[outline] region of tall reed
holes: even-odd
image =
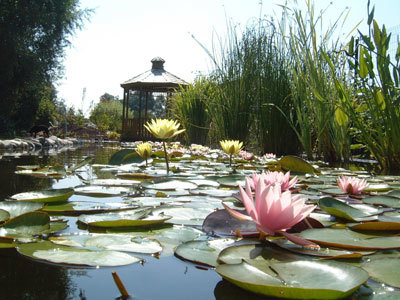
[[[312,158],[313,152],[322,157],[327,161],[338,161],[349,158],[350,144],[347,133],[349,124],[345,118],[339,118],[341,111],[338,110],[338,99],[334,81],[329,71],[329,64],[323,59],[322,52],[330,54],[341,81],[345,81],[347,71],[340,66],[344,63],[338,53],[341,47],[338,39],[332,41],[333,34],[336,32],[341,15],[332,26],[322,32],[323,11],[317,17],[314,12],[314,7],[311,1],[306,1],[307,10],[304,14],[299,8],[285,10],[286,17],[285,21],[290,20],[289,33],[285,40],[291,60],[291,86],[297,120],[296,129],[298,129],[297,134],[308,157]],[[283,33],[285,24],[280,23]],[[294,16],[289,18],[289,13]]]
[[[384,25],[381,29],[374,19],[374,8],[370,13],[368,1],[368,21],[369,30],[368,34],[360,34],[360,43],[356,46],[354,38],[351,39],[347,53],[350,57],[348,61],[350,66],[354,71],[354,83],[358,89],[356,95],[350,94],[336,77],[336,68],[329,56],[325,54],[325,59],[330,65],[331,74],[335,77],[337,90],[340,97],[340,106],[359,132],[358,137],[359,141],[366,145],[372,155],[376,158],[384,173],[400,170],[400,89],[399,85],[400,71],[400,43],[398,43],[397,52],[392,63],[388,50],[391,36],[387,33]]]
[[[201,77],[196,79],[194,83],[186,87],[182,87],[176,92],[178,92],[174,97],[172,104],[174,117],[178,120],[186,130],[185,133],[185,138],[188,143],[206,144],[208,140],[208,134],[210,127],[210,119],[207,110],[207,106],[208,104],[214,96],[215,92],[215,84],[211,81],[203,77]]]

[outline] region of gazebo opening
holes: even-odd
[[[165,59],[158,57],[151,60],[152,64],[152,68],[144,73],[140,74],[121,84],[121,86],[124,90],[123,102],[122,131],[122,139],[131,141],[149,139],[153,136],[144,128],[144,124],[150,119],[155,118],[161,118],[168,117],[168,108],[171,97],[177,88],[189,85],[184,80],[168,72],[164,68]]]

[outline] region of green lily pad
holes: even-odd
[[[0,226],[0,236],[23,237],[30,236],[42,233],[50,228],[50,218],[46,213],[34,211],[35,212],[28,212],[15,217],[9,220]]]
[[[378,222],[365,222],[349,226],[349,228],[354,229],[352,230],[382,231],[400,231],[400,222],[399,222],[398,222],[376,221]]]
[[[88,185],[84,186],[76,187],[74,189],[76,194],[79,195],[83,195],[93,197],[106,197],[119,196],[125,194],[126,194],[132,191],[131,189],[126,187],[110,186],[97,186]]]
[[[227,176],[217,177],[216,180],[218,183],[224,186],[233,187],[237,187],[240,185],[242,185],[243,186],[245,182],[245,176],[243,175],[231,175]]]
[[[180,258],[186,260],[196,263],[201,264],[208,266],[215,267],[217,266],[217,259],[220,251],[226,248],[234,243],[236,239],[226,238],[221,239],[216,239],[212,240],[192,241],[186,242],[178,246],[175,250],[175,255]]]
[[[0,204],[0,209],[2,209],[6,211],[10,214],[10,218],[13,218],[17,216],[25,213],[42,209],[44,205],[43,203],[35,202],[29,202],[21,201],[23,202],[13,201],[1,201]]]
[[[1,209],[0,209],[0,222],[3,222],[7,220],[8,218],[9,220],[10,214],[8,211]]]
[[[78,221],[84,224],[89,226],[102,227],[124,227],[145,226],[163,223],[171,218],[170,216],[149,215],[149,209],[144,209],[140,210],[134,210],[115,213],[108,213],[92,215],[81,215],[78,219]]]
[[[218,188],[221,185],[217,181],[204,179],[195,179],[191,180],[188,180],[188,181],[193,183],[200,187],[201,186]]]
[[[377,196],[370,196],[363,199],[363,202],[375,205],[382,205],[388,207],[396,208],[400,208],[400,199],[396,197],[385,195],[381,195]]]
[[[95,214],[109,212],[113,212],[129,210],[134,209],[138,207],[138,205],[130,203],[122,202],[110,202],[110,203],[90,201],[74,201],[66,203],[46,205],[46,206],[42,208],[42,211],[52,214],[59,215],[72,215],[91,214]]]
[[[164,180],[166,181],[161,181],[153,183],[154,182],[142,182],[142,186],[148,189],[163,190],[181,190],[196,189],[197,185],[191,182],[182,180]]]
[[[280,159],[278,161],[281,167],[286,170],[289,171],[299,173],[309,173],[313,174],[315,173],[319,173],[319,171],[314,168],[311,164],[299,157],[288,155],[289,156],[284,156]]]
[[[388,184],[382,183],[384,184],[371,184],[363,191],[368,192],[386,192],[392,190],[392,189]]]
[[[400,249],[400,236],[383,236],[383,237],[370,234],[360,233],[347,229],[340,229],[324,228],[322,229],[311,229],[303,231],[298,235],[304,238],[313,241],[321,245],[347,249],[370,250]]]
[[[23,201],[35,201],[44,203],[53,202],[64,202],[66,201],[73,195],[74,191],[72,188],[67,188],[63,189],[56,189],[40,191],[28,192],[16,194],[10,197],[12,200]]]
[[[93,179],[89,181],[87,181],[87,184],[94,186],[115,186],[132,187],[137,185],[141,182],[137,180],[121,179],[115,178],[117,179]]]
[[[166,222],[171,224],[192,225],[198,225],[198,226],[202,225],[203,221],[206,217],[212,210],[203,208],[176,207],[172,206],[165,207],[159,207],[152,210],[153,215],[163,217],[164,215],[172,217]]]
[[[368,214],[367,214],[360,210],[348,205],[345,203],[334,198],[326,197],[319,200],[319,207],[330,214],[336,217],[342,218],[347,220],[355,222],[363,220],[373,220],[378,218],[376,216],[372,217]]]
[[[362,285],[368,278],[368,273],[362,269],[348,264],[332,261],[308,261],[301,260],[292,262],[280,262],[266,261],[261,265],[254,266],[244,261],[238,264],[229,264],[219,265],[215,271],[225,279],[242,288],[263,295],[273,297],[289,299],[337,299],[344,298],[350,295]]]
[[[148,254],[160,253],[162,251],[162,247],[157,240],[153,239],[138,237],[134,237],[127,235],[103,234],[91,234],[86,235],[65,235],[57,237],[51,237],[50,239],[54,244],[69,246],[84,248],[83,247],[89,248],[92,250],[110,250]]]
[[[400,268],[400,261],[399,257],[389,257],[385,258],[381,257],[377,259],[369,259],[362,263],[362,268],[366,270],[369,274],[372,279],[389,285],[395,287],[400,288],[400,276],[398,276],[398,272]]]
[[[112,155],[109,161],[109,165],[118,165],[122,164],[122,161],[125,156],[134,152],[134,150],[132,149],[123,149],[119,151],[118,151]]]
[[[120,266],[134,263],[142,260],[129,254],[117,251],[111,251],[107,250],[95,251],[83,249],[79,249],[60,245],[56,245],[50,242],[42,241],[44,242],[25,244],[21,245],[17,248],[19,253],[36,260],[58,264],[80,266],[99,267]]]

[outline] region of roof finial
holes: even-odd
[[[159,69],[164,70],[163,63],[164,65],[165,60],[160,57],[156,57],[151,60],[152,64],[152,69]]]

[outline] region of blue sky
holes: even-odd
[[[121,83],[151,68],[150,60],[158,55],[165,60],[165,69],[189,82],[193,82],[196,75],[211,70],[212,65],[206,53],[191,36],[192,34],[204,45],[211,50],[213,44],[218,46],[217,39],[224,37],[228,22],[232,22],[243,28],[250,22],[261,16],[279,17],[281,10],[279,6],[287,1],[281,0],[256,0],[98,0],[81,0],[81,8],[95,8],[94,13],[81,31],[77,32],[71,40],[71,47],[67,49],[64,62],[65,74],[58,86],[59,96],[64,99],[67,105],[87,111],[91,103],[97,103],[100,96],[106,92],[116,96],[122,96]],[[367,15],[367,0],[316,0],[316,11],[329,7],[324,14],[324,23],[328,24],[334,20],[346,9],[351,10],[343,31],[343,38],[359,22],[363,20],[360,30],[364,31]],[[400,24],[400,0],[371,0],[371,6],[375,4],[375,17],[380,25],[384,24],[389,28]],[[83,88],[86,88],[86,95],[82,103]],[[304,6],[304,0],[298,0],[298,5]]]

